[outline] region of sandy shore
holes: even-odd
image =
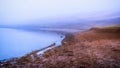
[[[65,39],[62,41],[62,45],[46,51],[42,56],[40,55],[35,55],[37,54],[31,55],[27,55],[22,57],[18,59],[12,59],[8,61],[0,63],[1,68],[8,68],[6,67],[16,68],[20,67],[21,68],[120,68],[120,27],[107,27],[105,28],[93,28],[87,31],[82,32],[74,34],[67,34]]]

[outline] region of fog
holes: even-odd
[[[72,21],[80,19],[89,20],[100,20],[112,18],[116,18],[120,16],[120,0],[0,0],[0,25],[23,25],[32,24],[49,25],[54,23],[58,23],[60,21]],[[74,23],[72,22],[62,22],[65,23]]]

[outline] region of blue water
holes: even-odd
[[[63,35],[56,33],[49,32],[37,31],[38,32],[33,31],[17,30],[17,29],[1,28],[0,29],[0,60],[7,59],[15,57],[20,57],[30,52],[41,48],[46,47],[53,43],[56,43],[56,45],[60,45],[62,40],[64,39],[60,37]]]

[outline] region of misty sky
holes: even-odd
[[[68,17],[72,18],[73,15],[73,18],[80,18],[85,19],[92,18],[90,19],[95,18],[104,18],[105,16],[109,16],[111,14],[119,13],[120,11],[120,0],[0,0],[0,24],[7,24],[11,25],[12,24],[29,24],[29,21],[36,20],[47,20],[58,19],[59,21],[59,17],[61,20],[61,18],[66,19],[64,18]],[[119,14],[114,15],[116,16],[120,16]],[[38,22],[41,23],[47,23],[45,22]]]

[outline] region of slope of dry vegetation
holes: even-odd
[[[64,40],[62,42],[62,46],[57,47],[52,49],[45,52],[42,57],[35,55],[34,54],[35,58],[33,59],[32,60],[31,56],[25,56],[19,59],[14,60],[15,62],[15,63],[11,63],[11,61],[5,62],[7,63],[2,63],[4,68],[9,67],[16,68],[18,67],[23,68],[21,67],[30,68],[120,68],[120,27],[115,28],[113,27],[111,28],[93,28],[90,30],[85,32],[74,34],[68,34]],[[13,62],[13,59],[12,61]]]

